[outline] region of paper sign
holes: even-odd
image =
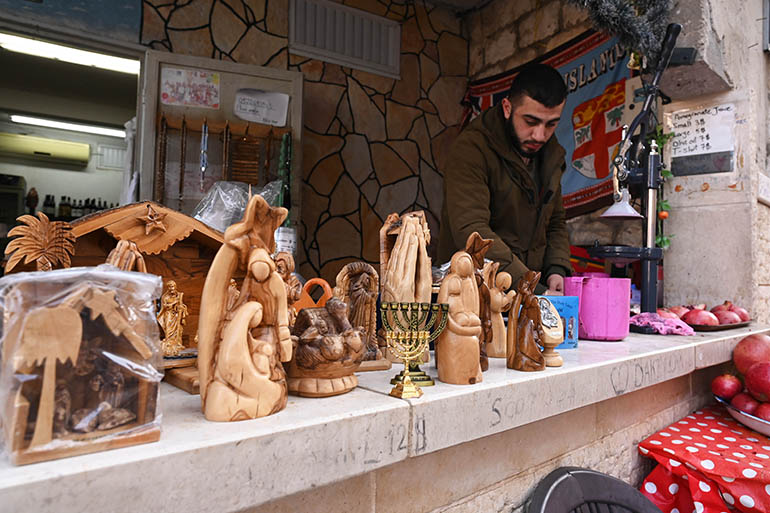
[[[671,142],[672,158],[734,151],[735,106],[731,104],[723,104],[711,107],[692,110],[682,110],[671,113],[671,125],[675,135]]]
[[[285,126],[288,111],[289,95],[284,93],[272,92],[254,89],[241,89],[237,91],[234,104],[234,114],[243,120],[277,126]]]
[[[219,109],[220,99],[220,74],[203,70],[183,69],[164,67],[161,73],[161,102],[167,105],[186,106],[213,109]]]

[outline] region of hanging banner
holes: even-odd
[[[633,119],[634,110],[626,107],[641,100],[641,96],[635,97],[635,86],[640,81],[631,79],[631,72],[627,66],[629,56],[616,39],[592,30],[584,33],[554,50],[531,61],[547,64],[557,69],[563,76],[568,89],[566,104],[556,131],[557,138],[566,151],[566,170],[561,182],[564,202],[568,217],[573,217],[596,209],[609,203],[612,194],[611,163],[621,138],[622,125]],[[506,72],[471,83],[464,98],[466,108],[463,119],[463,126],[480,113],[505,98],[513,79],[526,64]]]

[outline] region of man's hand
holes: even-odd
[[[548,290],[545,295],[563,295],[564,287],[564,279],[561,275],[555,274],[550,274],[547,279]]]

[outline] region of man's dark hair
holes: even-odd
[[[560,105],[565,99],[567,95],[567,89],[563,78],[557,70],[550,66],[542,64],[532,64],[524,67],[517,75],[512,83],[508,93],[508,97],[512,104],[517,105],[523,95],[527,95],[544,106],[550,108]]]

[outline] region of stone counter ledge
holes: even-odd
[[[230,423],[207,422],[200,411],[200,399],[164,383],[161,388],[162,434],[160,442],[13,468],[5,456],[0,462],[0,510],[72,513],[95,511],[234,512],[298,492],[350,478],[407,459],[494,434],[686,375],[697,369],[729,361],[732,348],[745,335],[770,330],[763,325],[680,338],[632,334],[621,342],[580,341],[579,348],[561,351],[565,366],[529,374],[505,369],[504,359],[492,359],[480,385],[458,386],[441,383],[425,388],[423,398],[406,401],[388,396],[390,379],[400,368],[400,364],[387,371],[359,373],[360,387],[345,395],[322,399],[290,397],[288,407],[278,414],[261,419]],[[431,362],[422,368],[435,377],[436,370]]]
[[[436,386],[424,388],[424,397],[411,400],[412,422],[409,456],[417,456],[490,435],[631,392],[688,374],[697,369],[730,361],[733,346],[748,334],[766,331],[770,328],[762,326],[749,326],[744,328],[697,334],[690,337],[631,334],[621,342],[579,341],[578,348],[560,351],[565,363],[561,368],[549,368],[541,372],[520,372],[506,369],[504,359],[490,358],[490,365],[482,383],[471,386],[450,385],[436,381]],[[379,373],[359,373],[360,388],[387,394],[392,387]],[[437,372],[433,361],[420,367],[435,377]],[[395,371],[402,367],[394,364]]]

